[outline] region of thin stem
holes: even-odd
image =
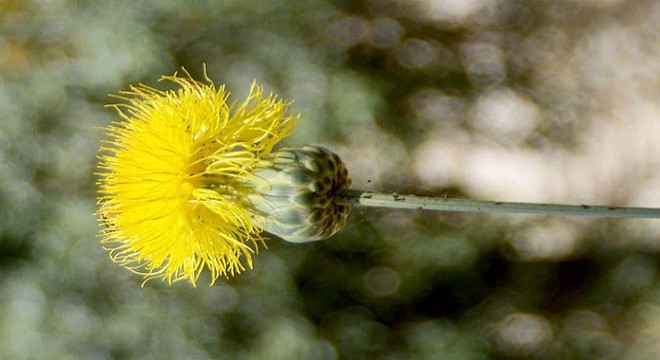
[[[338,191],[337,195],[346,199],[355,204],[368,207],[378,207],[462,212],[495,213],[508,213],[531,214],[577,216],[628,218],[660,218],[660,208],[650,208],[582,205],[568,205],[537,203],[500,202],[471,200],[421,196],[378,193],[350,189]]]

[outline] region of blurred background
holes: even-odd
[[[245,96],[253,79],[294,102],[295,110],[303,113],[304,122],[287,144],[324,144],[341,154],[358,189],[478,199],[660,207],[660,2],[653,0],[408,0],[134,1],[0,0],[0,359],[201,359],[224,358],[269,359],[660,359],[660,221],[587,219],[558,217],[459,214],[396,210],[354,210],[347,228],[327,241],[302,245],[272,239],[256,259],[254,270],[209,287],[205,278],[197,289],[184,282],[169,286],[153,280],[141,288],[142,278],[112,263],[99,243],[95,212],[95,157],[103,130],[117,115],[103,104],[114,101],[107,96],[140,81],[158,87],[157,78],[184,67],[199,79],[204,62],[216,84],[226,83],[236,100]]]

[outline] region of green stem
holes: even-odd
[[[378,193],[348,189],[338,191],[337,195],[346,199],[355,204],[368,207],[379,207],[462,212],[495,213],[509,213],[555,215],[628,218],[660,218],[660,208],[650,208],[607,206],[577,205],[568,205],[537,203],[500,202],[471,200],[421,196]]]

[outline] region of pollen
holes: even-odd
[[[253,256],[265,245],[262,228],[251,212],[247,199],[254,194],[252,184],[260,182],[254,172],[264,160],[270,158],[275,146],[295,129],[299,116],[287,113],[290,103],[272,94],[265,95],[262,88],[254,82],[244,102],[229,102],[229,94],[223,86],[216,87],[206,74],[204,82],[196,81],[185,70],[183,75],[162,76],[161,80],[172,84],[174,89],[161,90],[142,84],[131,87],[115,96],[120,102],[108,106],[117,110],[119,118],[106,128],[106,137],[100,149],[98,179],[99,194],[97,214],[102,226],[101,241],[113,261],[148,279],[160,278],[169,283],[186,279],[194,286],[205,269],[210,273],[211,285],[220,277],[232,277],[252,267]]]

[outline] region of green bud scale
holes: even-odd
[[[338,191],[350,189],[351,181],[346,167],[338,155],[320,146],[305,146],[294,148],[285,148],[273,153],[272,157],[260,165],[253,174],[260,180],[254,183],[256,194],[248,197],[256,221],[265,231],[278,236],[287,241],[300,243],[321,240],[331,236],[337,232],[345,225],[350,209],[350,201],[336,195]]]

